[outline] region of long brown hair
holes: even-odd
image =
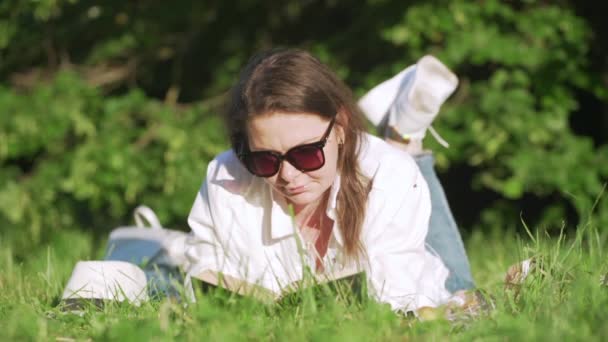
[[[371,182],[362,174],[358,162],[360,143],[364,131],[361,113],[349,88],[325,65],[306,51],[294,49],[275,49],[254,55],[242,71],[238,83],[233,88],[227,112],[226,121],[233,150],[239,155],[247,151],[247,135],[246,124],[248,119],[253,116],[278,111],[289,113],[314,113],[327,118],[336,117],[336,122],[344,129],[344,139],[342,147],[339,152],[338,167],[341,177],[340,191],[337,198],[337,219],[344,240],[347,257],[356,258],[363,250],[360,240],[360,236],[364,220],[368,193]]]

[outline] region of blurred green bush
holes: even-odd
[[[121,96],[107,97],[83,83],[78,75],[66,72],[58,74],[49,84],[39,85],[26,94],[20,94],[5,88],[0,88],[0,107],[12,115],[3,115],[0,121],[0,159],[2,163],[0,194],[0,210],[4,231],[19,231],[27,241],[38,241],[45,234],[67,227],[107,230],[120,223],[124,224],[128,214],[140,202],[154,207],[163,222],[183,222],[204,176],[207,162],[216,154],[225,149],[226,144],[219,116],[209,114],[209,108],[203,103],[183,109],[167,105],[145,96],[139,89],[132,90]]]
[[[577,16],[569,6],[530,1],[511,3],[492,1],[409,2],[381,0],[353,3],[287,1],[270,6],[240,0],[231,4],[178,1],[169,5],[152,2],[35,1],[7,0],[0,5],[0,231],[24,248],[40,243],[56,230],[74,226],[103,234],[116,225],[127,224],[131,209],[141,202],[152,206],[169,226],[185,227],[185,219],[210,159],[228,146],[220,118],[222,95],[235,80],[237,71],[254,51],[276,45],[302,46],[332,66],[359,94],[428,53],[436,55],[459,74],[461,84],[434,126],[452,146],[444,150],[427,138],[436,153],[439,168],[448,175],[452,166],[465,165],[472,171],[471,192],[451,195],[458,203],[471,201],[477,190],[493,192],[498,199],[483,206],[477,220],[480,227],[515,225],[528,210],[517,205],[526,194],[548,200],[535,223],[554,224],[564,219],[567,210],[572,207],[583,224],[590,218],[601,227],[608,225],[608,199],[596,201],[608,178],[608,146],[574,133],[569,124],[579,105],[576,93],[583,91],[601,100],[608,98],[601,76],[588,62],[595,38],[585,19]]]
[[[592,33],[583,19],[576,16],[569,10],[556,5],[533,4],[518,8],[501,1],[474,2],[470,1],[455,1],[444,7],[428,4],[413,7],[406,12],[401,21],[383,31],[385,39],[402,48],[412,60],[428,51],[434,53],[461,76],[461,86],[435,126],[451,144],[451,149],[435,149],[441,167],[449,167],[451,162],[464,163],[475,168],[474,186],[493,190],[504,198],[504,211],[498,210],[499,204],[484,211],[481,216],[481,225],[500,226],[518,218],[526,209],[507,204],[509,200],[520,199],[527,193],[542,197],[558,193],[565,203],[555,202],[545,209],[544,224],[554,224],[565,219],[567,205],[572,206],[584,224],[591,213],[602,218],[602,225],[608,225],[608,199],[601,202],[603,209],[593,208],[608,180],[608,145],[594,146],[591,138],[574,134],[569,125],[570,116],[578,109],[576,89],[584,89],[606,99],[607,89],[598,78],[598,74],[588,70],[588,56]],[[589,116],[601,113],[580,113]],[[467,194],[460,194],[466,202]]]

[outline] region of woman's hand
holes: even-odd
[[[492,311],[495,307],[493,299],[480,290],[462,290],[456,292],[447,304],[436,307],[421,307],[416,310],[416,315],[420,321],[430,321],[442,319],[453,321],[472,318]]]

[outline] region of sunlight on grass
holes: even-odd
[[[113,303],[98,309],[91,305],[80,315],[64,313],[57,306],[64,286],[76,261],[95,255],[89,236],[81,232],[60,232],[48,247],[25,253],[15,253],[8,239],[0,240],[0,323],[5,339],[52,339],[83,338],[133,340],[209,339],[216,340],[253,339],[275,340],[279,339],[302,340],[336,338],[342,340],[446,339],[466,340],[475,339],[533,339],[550,340],[567,338],[581,340],[607,338],[608,329],[603,322],[608,304],[608,288],[599,282],[608,272],[606,259],[608,234],[586,224],[575,232],[552,237],[540,232],[524,236],[498,231],[474,232],[466,243],[478,286],[486,290],[495,301],[496,309],[483,317],[455,322],[441,320],[425,322],[396,316],[389,308],[366,299],[342,298],[334,293],[321,292],[313,296],[303,295],[289,303],[265,305],[248,298],[241,298],[219,291],[200,295],[197,304],[188,305],[167,299],[146,303],[137,308],[123,303]],[[538,268],[519,286],[505,290],[504,275],[509,265],[529,257],[538,258]]]

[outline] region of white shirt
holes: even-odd
[[[261,178],[250,175],[230,149],[209,162],[206,178],[196,198],[188,220],[195,238],[186,251],[189,272],[196,273],[211,269],[277,290],[292,281],[301,279],[306,265],[315,270],[314,256],[301,257],[296,240],[301,236],[293,223],[282,198],[273,198],[272,187]],[[430,253],[425,247],[431,208],[428,186],[413,159],[410,155],[391,146],[382,140],[369,134],[365,134],[359,160],[361,170],[373,183],[368,199],[361,240],[367,255],[359,263],[367,275],[369,293],[378,301],[390,304],[394,310],[414,310],[423,306],[437,306],[446,302],[450,296],[444,285],[449,272],[437,256]],[[344,263],[343,241],[336,217],[336,199],[341,186],[338,174],[330,190],[326,214],[335,221],[327,253],[323,260],[326,272],[355,265]]]

